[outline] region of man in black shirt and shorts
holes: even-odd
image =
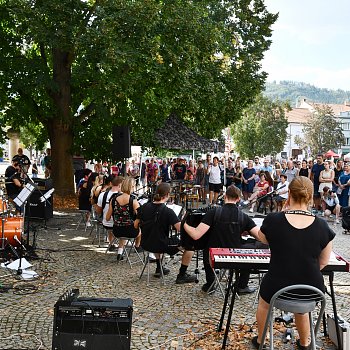
[[[210,235],[208,248],[203,250],[203,260],[206,277],[206,282],[202,287],[202,291],[208,292],[215,279],[215,274],[209,263],[209,247],[222,248],[259,248],[251,244],[243,245],[241,239],[241,233],[247,231],[256,238],[258,232],[258,228],[252,219],[247,215],[238,209],[237,204],[240,200],[241,194],[239,189],[233,185],[227,188],[225,196],[225,202],[224,206],[220,208],[221,212],[219,217],[215,217],[217,207],[211,210],[205,214],[201,222],[197,227],[193,227],[185,223],[184,228],[189,235],[195,240],[200,238],[210,230]],[[242,271],[238,283],[238,294],[245,294],[253,293],[255,290],[248,287],[249,275],[249,271]],[[229,223],[238,222],[240,226],[234,232],[230,231]]]
[[[181,248],[179,239],[175,237],[169,237],[170,226],[174,226],[177,231],[180,231],[180,221],[173,210],[166,206],[165,204],[169,198],[170,186],[168,183],[160,183],[157,188],[156,193],[154,197],[154,201],[147,203],[139,208],[137,218],[134,223],[135,227],[141,226],[141,247],[145,250],[149,252],[155,253],[157,266],[154,277],[160,277],[161,273],[161,256],[164,252],[170,255],[175,255]],[[196,281],[196,276],[187,273],[187,269],[191,261],[194,252],[185,250],[183,252],[180,270],[176,280],[176,284],[192,283]],[[169,274],[169,270],[163,266],[163,275]]]

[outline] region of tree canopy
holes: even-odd
[[[170,113],[177,113],[186,124],[204,137],[213,137],[240,116],[242,109],[262,90],[266,76],[261,70],[261,61],[270,44],[271,26],[278,17],[267,12],[263,0],[237,0],[233,1],[201,0],[133,0],[0,0],[0,100],[1,122],[16,129],[22,126],[28,126],[27,130],[34,130],[29,124],[42,125],[42,131],[48,135],[52,150],[52,175],[57,192],[61,194],[73,192],[72,154],[79,153],[90,159],[111,159],[111,131],[113,125],[131,124],[133,144],[153,146],[153,133],[166,119]]]
[[[336,150],[345,144],[345,138],[342,129],[341,123],[336,118],[333,109],[327,105],[315,105],[315,109],[313,113],[311,113],[310,119],[306,122],[303,128],[303,137],[296,137],[295,142],[297,144],[302,148],[310,148],[311,155],[314,156],[325,153],[331,149]]]
[[[251,159],[255,156],[275,155],[283,150],[284,144],[287,137],[287,131],[288,121],[286,117],[286,111],[290,110],[289,104],[284,102],[273,101],[259,94],[254,103],[245,109],[241,118],[233,124],[232,136],[235,145],[235,149],[242,157]]]

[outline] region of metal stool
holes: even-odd
[[[147,266],[147,286],[149,285],[150,277],[149,279],[150,273],[150,253],[153,253],[151,252],[145,251],[146,255],[145,256],[144,264],[143,268],[139,277],[140,280]],[[160,263],[160,278],[162,281],[165,286],[165,281],[164,276],[162,263],[163,261],[164,255],[164,253]]]
[[[113,244],[118,244],[119,240],[125,240],[126,242],[123,248],[122,256],[126,256],[126,260],[129,264],[131,269],[133,264],[140,263],[144,264],[144,261],[140,254],[137,250],[135,246],[135,242],[136,238],[120,237],[114,237],[113,239],[108,245],[105,252],[107,254],[110,248]],[[131,252],[135,252],[137,256],[136,260],[132,261],[130,258]]]
[[[294,285],[283,288],[274,294],[270,302],[270,305],[265,323],[265,325],[259,350],[263,349],[268,327],[270,328],[270,349],[274,349],[273,342],[273,313],[275,307],[283,311],[301,314],[308,313],[309,315],[309,319],[311,338],[311,349],[316,350],[316,343],[315,339],[324,313],[326,301],[324,293],[318,289],[312,286],[299,284],[301,285]],[[312,313],[315,309],[318,302],[321,302],[319,314],[314,328],[313,323]],[[300,289],[312,292],[312,294],[301,295],[296,293],[296,290],[300,290]]]

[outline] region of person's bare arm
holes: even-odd
[[[106,219],[108,222],[111,218],[113,209],[112,211],[112,204],[110,201],[108,210],[106,214]]]
[[[16,186],[21,188],[22,187],[22,183],[16,178],[15,179],[14,177],[13,182]]]
[[[321,270],[326,266],[328,265],[333,245],[331,240],[327,245],[321,252],[320,257],[319,255],[319,260],[320,270]]]
[[[250,232],[255,238],[256,236],[256,239],[265,244],[268,244],[268,242],[265,235],[264,235],[260,229],[257,226],[253,228]],[[253,230],[256,229],[256,231],[252,232],[252,230]],[[257,234],[256,232],[257,230]]]
[[[202,223],[200,223],[197,227],[193,227],[185,223],[184,226],[185,231],[195,240],[197,240],[203,236],[208,230],[210,227],[209,225]]]

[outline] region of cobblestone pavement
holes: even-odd
[[[0,293],[0,349],[51,349],[53,321],[53,308],[60,295],[70,288],[79,288],[81,296],[92,297],[131,298],[134,304],[131,349],[219,349],[222,336],[216,337],[216,344],[208,340],[208,345],[196,345],[199,338],[207,339],[204,333],[217,324],[220,316],[223,299],[218,291],[212,295],[207,295],[199,290],[204,281],[204,272],[200,269],[200,284],[175,285],[175,280],[180,264],[179,259],[168,260],[167,265],[171,271],[164,286],[159,280],[151,276],[151,283],[147,287],[146,278],[139,279],[142,265],[133,265],[132,269],[126,262],[117,263],[115,253],[105,253],[105,248],[98,248],[97,244],[92,244],[95,234],[76,228],[80,217],[77,212],[55,212],[54,218],[49,220],[46,229],[42,227],[43,223],[39,222],[32,223],[32,228],[38,229],[36,253],[40,259],[29,259],[41,277],[28,282],[17,280],[4,268],[0,268],[0,283],[14,287],[7,292]],[[233,326],[245,325],[246,332],[240,340],[240,347],[236,347],[232,340],[228,349],[251,349],[250,340],[254,333],[255,310],[254,295],[240,297],[235,304],[233,318]],[[336,273],[335,280],[338,311],[345,319],[350,320],[350,273]],[[336,226],[335,250],[350,259],[350,236],[342,234],[340,225]],[[321,349],[335,349],[330,343],[319,337],[318,341]],[[278,349],[293,349],[293,345],[278,345]],[[189,270],[193,272],[196,262],[192,262]],[[328,311],[331,305],[328,297]],[[151,272],[156,267],[152,263]],[[252,285],[256,285],[257,281],[252,281]]]

